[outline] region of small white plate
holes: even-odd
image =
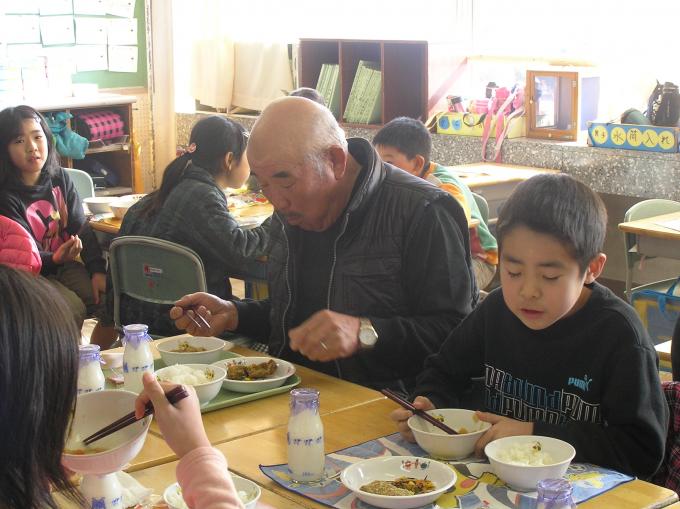
[[[254,393],[279,387],[283,385],[287,379],[295,373],[295,367],[290,363],[284,360],[270,357],[241,357],[226,359],[211,363],[227,370],[229,365],[234,364],[242,364],[249,365],[262,363],[272,359],[277,363],[277,369],[273,374],[263,379],[246,381],[247,380],[232,380],[225,378],[223,382],[223,388],[232,392],[245,393]]]
[[[446,464],[427,458],[408,456],[373,457],[353,464],[344,469],[340,477],[341,482],[361,500],[376,507],[388,509],[409,509],[423,506],[433,502],[455,484],[456,474],[454,470]],[[400,477],[411,477],[419,479],[427,479],[433,482],[436,490],[430,492],[408,496],[392,496],[372,494],[361,490],[361,487],[375,480],[392,481]]]

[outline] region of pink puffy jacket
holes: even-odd
[[[0,264],[8,265],[14,268],[28,271],[36,274],[40,273],[42,262],[35,242],[30,234],[19,224],[11,219],[0,215]]]

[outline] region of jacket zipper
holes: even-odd
[[[286,242],[286,251],[285,274],[285,278],[288,297],[288,301],[284,310],[281,321],[282,335],[282,344],[277,356],[280,357],[287,344],[287,337],[285,323],[286,325],[286,316],[292,302],[292,292],[289,279],[289,267],[290,249],[289,240],[284,227],[283,222],[279,219],[281,226],[282,232]]]
[[[349,212],[345,216],[341,230],[334,242],[333,249],[332,264],[330,273],[329,278],[328,290],[327,295],[327,305],[326,309],[330,309],[330,305],[332,286],[334,277],[334,273],[337,260],[337,247],[339,239],[344,235],[348,222],[349,216]],[[334,362],[337,370],[338,378],[343,379],[342,374],[339,362],[337,359]]]

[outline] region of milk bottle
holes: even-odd
[[[293,479],[298,482],[310,482],[323,480],[325,459],[324,452],[324,437],[323,426],[319,414],[319,392],[314,389],[301,388],[290,391],[290,413],[287,436],[288,450],[288,465],[291,471]]]
[[[141,324],[124,325],[124,337],[123,341],[125,345],[123,359],[124,385],[124,389],[132,392],[139,393],[143,390],[142,376],[145,371],[154,372],[154,361],[150,346],[151,338],[148,334],[148,326]]]
[[[105,378],[101,368],[100,360],[101,360],[99,345],[83,345],[79,347],[79,367],[77,385],[77,394],[79,394],[103,390],[105,387]]]

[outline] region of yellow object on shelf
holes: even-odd
[[[437,133],[442,134],[449,134],[481,137],[483,134],[483,121],[480,123],[481,114],[454,112],[445,112],[437,115]],[[505,138],[516,138],[525,136],[526,129],[525,118],[523,116],[512,119]],[[496,115],[491,121],[491,128],[490,137],[495,137]]]

